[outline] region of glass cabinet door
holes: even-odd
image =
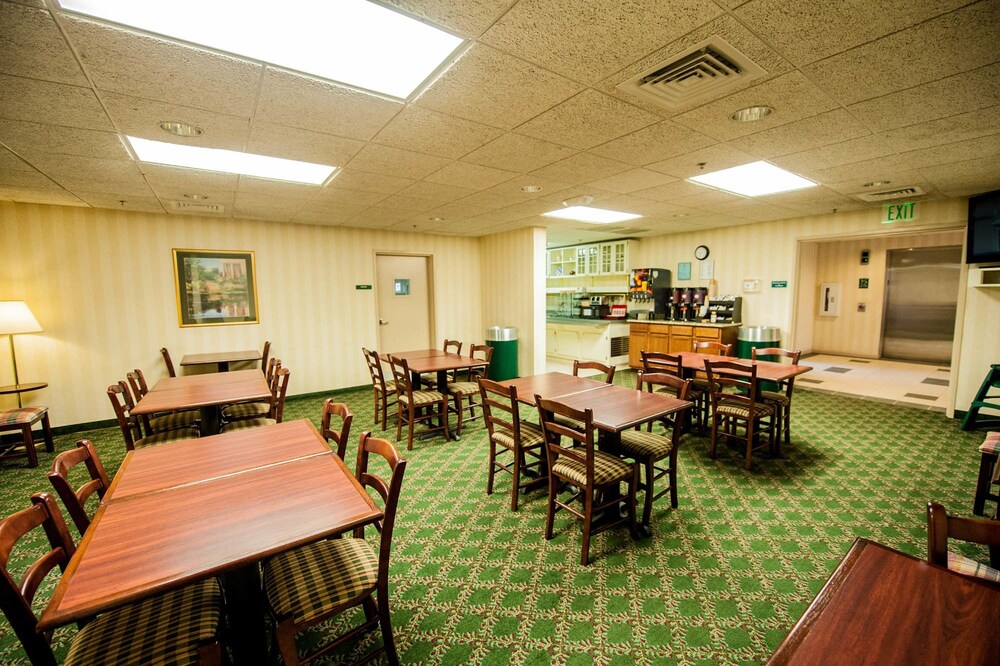
[[[587,274],[587,247],[581,246],[576,249],[576,275],[583,275]]]
[[[587,274],[591,275],[595,275],[599,273],[599,247],[596,245],[592,245],[587,248]]]
[[[611,244],[600,244],[600,274],[606,274],[611,273],[613,268],[613,255],[614,249]]]

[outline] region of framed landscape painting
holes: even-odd
[[[196,250],[174,249],[173,253],[179,322],[181,327],[258,323],[257,296],[254,251]]]

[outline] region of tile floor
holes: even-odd
[[[909,406],[916,406],[944,412],[947,405],[950,375],[950,368],[946,366],[882,359],[864,359],[824,354],[804,356],[800,363],[811,366],[814,370],[796,379],[795,388],[828,392],[847,395],[860,396],[865,399]]]

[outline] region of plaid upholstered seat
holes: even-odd
[[[986,579],[995,582],[1000,582],[1000,571],[970,558],[949,551],[947,555],[948,563],[948,569],[955,572],[963,575]]]
[[[226,406],[222,411],[222,415],[225,420],[230,421],[241,419],[249,419],[268,416],[271,410],[271,404],[266,402],[255,402],[253,403],[244,403]]]
[[[669,455],[673,448],[673,443],[670,437],[644,431],[628,430],[621,433],[621,450],[626,455],[645,457],[661,458]]]
[[[746,404],[741,402],[729,401],[724,399],[719,402],[716,413],[721,416],[733,416],[745,419],[749,417],[749,410]],[[766,416],[774,413],[774,406],[764,403],[756,403],[754,413],[756,417]]]
[[[296,624],[307,623],[341,605],[366,593],[376,586],[378,575],[378,554],[363,539],[343,538],[318,542],[279,555],[264,564],[264,586],[270,604],[279,617],[291,616]]]
[[[39,406],[32,406],[0,411],[0,427],[7,426],[18,426],[34,422],[43,417],[47,411],[47,407]]]
[[[277,423],[276,419],[266,418],[256,418],[254,419],[242,419],[227,423],[223,426],[222,431],[224,433],[247,429],[273,425]]]
[[[457,395],[462,396],[478,395],[479,391],[478,384],[474,382],[453,382],[448,384],[448,393],[453,396]]]
[[[135,441],[135,447],[137,448],[155,445],[170,442],[198,438],[199,436],[199,430],[192,428],[180,428],[155,434]]]
[[[437,391],[428,390],[426,391],[421,390],[412,392],[413,402],[414,406],[419,406],[433,404],[439,402],[444,398],[443,394]],[[398,398],[404,405],[408,405],[410,397],[403,393]]]
[[[150,428],[154,433],[181,428],[188,428],[197,427],[200,419],[200,412],[195,410],[186,410],[152,418],[149,421]]]
[[[221,592],[217,581],[213,578],[101,615],[82,629],[75,638],[65,661],[66,666],[110,666],[114,665],[179,666],[198,663],[199,645],[215,641],[221,612]]]
[[[521,446],[524,448],[536,446],[544,442],[544,437],[538,425],[525,422],[521,422],[520,426],[521,442]],[[515,444],[513,432],[505,428],[496,428],[491,437],[492,441],[510,450],[515,450]]]
[[[761,391],[759,395],[760,399],[762,402],[778,406],[785,407],[790,404],[790,398],[784,393],[769,391]]]
[[[988,431],[985,441],[979,446],[980,453],[1000,455],[1000,431]]]
[[[600,451],[594,451],[594,483],[599,486],[616,481],[626,481],[631,477],[633,469],[631,465],[616,456]],[[554,472],[564,476],[577,483],[586,484],[586,465],[566,456],[560,456],[553,468]]]

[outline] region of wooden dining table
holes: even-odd
[[[399,352],[391,352],[383,355],[383,359],[387,361],[390,356],[406,360],[410,372],[414,390],[418,390],[422,385],[421,373],[436,373],[436,391],[445,392],[447,384],[447,375],[449,371],[484,367],[488,364],[486,360],[444,351],[439,349],[421,349]]]
[[[265,625],[258,563],[286,550],[377,521],[384,515],[311,423],[300,420],[203,438],[164,444],[129,452],[40,618],[39,630],[50,630],[211,576],[222,576],[237,663],[257,664],[265,661]]]
[[[855,542],[829,580],[768,661],[769,665],[837,665],[876,664],[882,666],[922,664],[1000,664],[1000,586],[964,576],[860,537]]]
[[[743,359],[732,357],[694,352],[682,352],[678,354],[682,359],[682,366],[687,376],[693,376],[696,371],[705,372],[705,361],[718,362],[725,361],[729,362],[744,363],[748,366],[752,363],[756,365],[758,379],[775,382],[781,382],[811,371],[813,367],[799,364],[789,364],[770,361]]]
[[[221,407],[235,402],[271,401],[272,395],[263,373],[258,369],[216,373],[161,378],[129,412],[137,416],[197,408],[201,410],[200,431],[202,436],[218,434],[221,429]]]
[[[260,350],[244,350],[242,351],[235,351],[193,354],[188,354],[183,356],[180,362],[181,367],[182,366],[216,365],[218,372],[228,372],[230,368],[230,363],[249,362],[261,361],[262,356]]]

